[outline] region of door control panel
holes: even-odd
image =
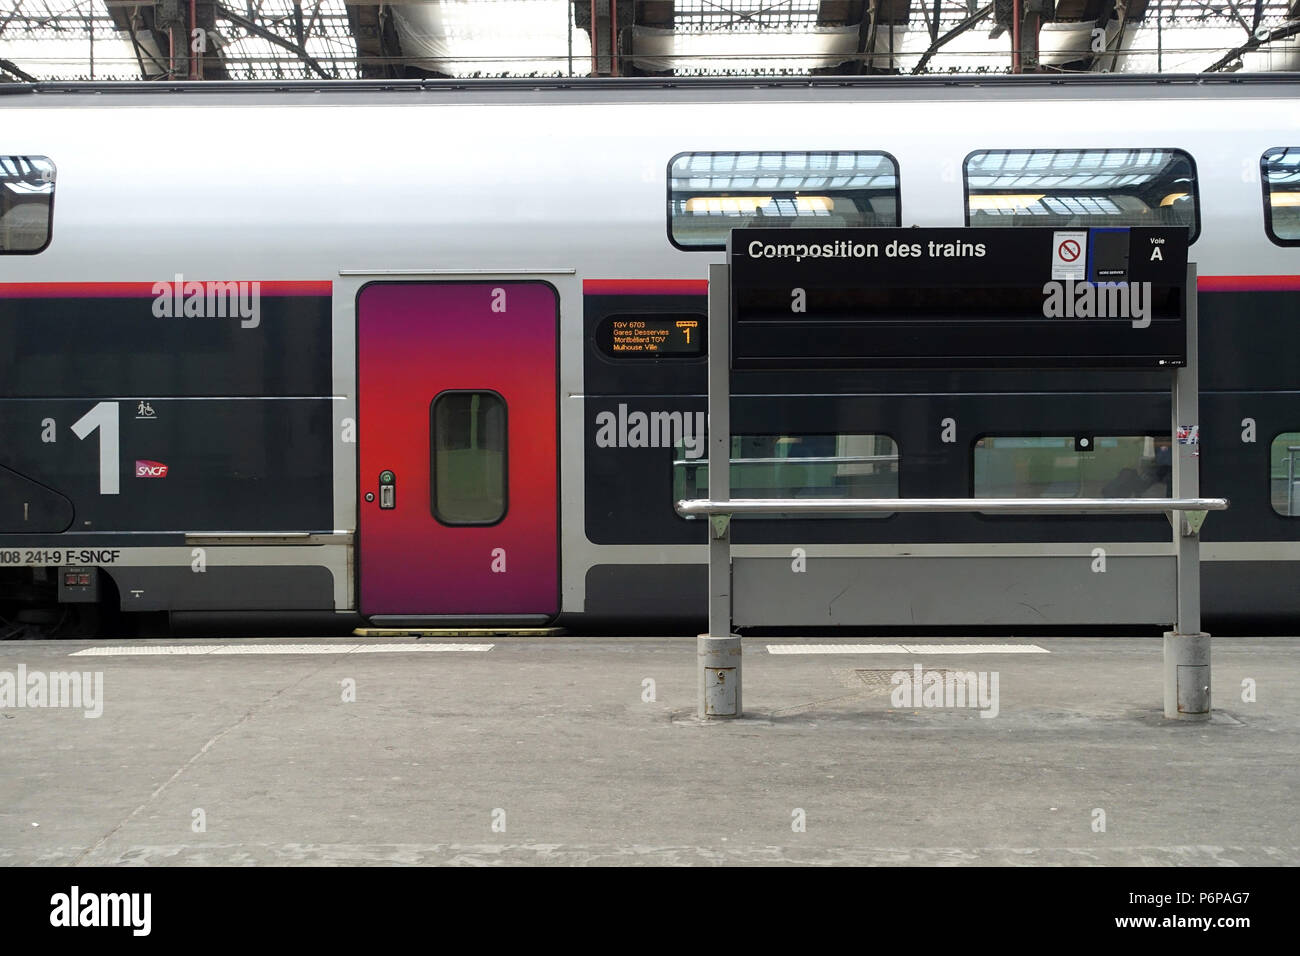
[[[395,508],[395,474],[390,470],[383,470],[379,477],[379,502],[381,510],[390,510]]]

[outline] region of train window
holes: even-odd
[[[30,254],[40,252],[49,244],[52,227],[52,214],[55,178],[54,164],[47,158],[39,156],[0,155],[0,254]]]
[[[1270,492],[1272,506],[1275,512],[1285,517],[1300,517],[1300,432],[1288,432],[1277,436],[1273,441],[1271,447]]]
[[[1175,149],[978,150],[967,157],[965,164],[967,225],[985,227],[1012,226],[1084,227],[1097,226],[1186,226],[1192,242],[1199,234],[1195,164],[1188,153]]]
[[[1261,178],[1263,186],[1266,231],[1272,241],[1280,245],[1300,245],[1300,147],[1270,149],[1265,152],[1261,160]]]
[[[897,162],[891,155],[878,151],[802,151],[798,152],[696,152],[679,154],[670,161],[668,175],[668,225],[670,241],[680,249],[723,249],[731,229],[747,226],[778,227],[818,227],[899,226],[899,178]]]
[[[973,496],[990,498],[1167,497],[1171,495],[1171,452],[1170,436],[1123,436],[1113,437],[1089,435],[1039,437],[985,435],[975,442],[973,457],[974,485]]]
[[[825,497],[898,498],[898,446],[890,436],[871,434],[822,434],[818,435],[733,435],[731,439],[731,497],[736,498],[807,498]],[[677,445],[673,463],[673,500],[708,496],[708,458],[686,458],[684,445]],[[872,517],[887,517],[884,513]]]
[[[434,517],[444,525],[486,525],[498,523],[504,516],[507,508],[507,412],[505,400],[497,392],[456,390],[441,392],[431,403],[431,509]]]

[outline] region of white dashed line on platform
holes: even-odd
[[[768,644],[767,653],[776,655],[825,654],[907,654],[930,655],[955,654],[1004,654],[1051,653],[1044,648],[1034,645],[1012,644]]]
[[[768,644],[767,649],[770,654],[905,654],[909,653],[903,645],[893,644],[872,645],[868,644]]]
[[[410,644],[251,644],[93,647],[74,652],[68,656],[127,656],[194,655],[224,656],[229,655],[297,655],[456,652],[486,652],[493,648],[494,644],[442,643]]]
[[[989,644],[933,645],[916,644],[903,646],[912,654],[979,654],[986,653],[1009,654],[1022,654],[1051,653],[1046,649],[1036,645],[1012,644]]]

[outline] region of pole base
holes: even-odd
[[[1188,721],[1208,721],[1211,715],[1210,634],[1203,632],[1184,634],[1171,631],[1164,633],[1163,642],[1164,689],[1164,716],[1169,719]]]
[[[738,635],[714,636],[700,633],[697,637],[697,714],[701,719],[722,718],[737,718],[742,715],[741,668],[742,654],[741,639]]]

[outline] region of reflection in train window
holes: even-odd
[[[445,525],[476,525],[495,524],[505,516],[507,505],[507,454],[506,403],[498,393],[487,391],[445,391],[436,396],[431,405],[431,507],[434,518]]]
[[[1270,149],[1265,152],[1261,160],[1261,175],[1263,186],[1266,231],[1272,241],[1280,245],[1300,245],[1300,147]]]
[[[1276,436],[1271,445],[1270,494],[1273,510],[1282,516],[1293,517],[1300,516],[1300,432],[1289,432]]]
[[[794,152],[717,152],[680,154],[671,160],[669,170],[669,236],[674,245],[686,249],[723,249],[732,228],[899,226],[899,180],[897,163],[888,153],[873,151]]]
[[[983,436],[974,445],[974,497],[999,498],[1146,498],[1171,496],[1171,442],[1168,434],[1161,436],[1128,436],[1112,437],[1087,435],[1042,437]]]
[[[898,446],[890,436],[870,434],[824,434],[820,435],[733,435],[731,439],[731,498],[898,498]],[[673,464],[673,500],[708,497],[708,458],[687,459],[683,445],[676,446]],[[835,515],[811,515],[802,517],[844,517]],[[869,517],[885,517],[883,512]]]
[[[48,158],[37,156],[0,155],[0,254],[29,254],[42,251],[50,242],[55,176],[54,166]]]
[[[1187,152],[1171,149],[1119,149],[1043,150],[992,150],[970,153],[965,163],[968,226],[1046,226],[1050,227],[1183,226],[1189,228],[1189,241],[1194,241],[1199,232],[1195,165]]]

